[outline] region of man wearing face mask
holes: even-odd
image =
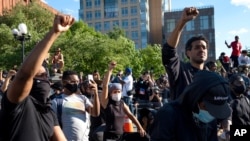
[[[224,78],[217,74],[206,70],[203,70],[198,72],[194,75],[193,82],[185,88],[183,92],[178,99],[166,104],[161,108],[158,111],[153,124],[151,136],[151,141],[218,141],[217,132],[217,119],[225,119],[230,116],[231,112],[229,105],[227,102],[229,97],[230,92],[228,82]]]
[[[246,97],[244,93],[246,92],[246,88],[243,77],[235,73],[235,75],[231,76],[229,80],[230,83],[231,93],[232,100],[230,101],[230,105],[232,109],[232,125],[250,125],[250,105],[249,98]]]
[[[62,83],[64,88],[64,92],[61,96],[62,101],[60,105],[58,105],[58,101],[57,98],[53,100],[52,105],[53,110],[57,113],[61,113],[61,115],[59,115],[62,125],[62,129],[68,141],[87,141],[89,140],[90,120],[90,115],[94,117],[95,117],[99,116],[100,112],[100,106],[98,94],[97,84],[92,80],[90,80],[89,84],[90,92],[93,96],[93,103],[85,96],[78,93],[79,78],[77,73],[73,71],[64,71],[62,77]],[[61,110],[60,112],[57,106],[61,106]]]
[[[3,131],[0,131],[0,137],[3,137],[0,140],[9,141],[67,141],[59,125],[55,114],[52,110],[50,106],[50,101],[48,101],[48,97],[50,90],[50,84],[47,77],[48,76],[45,69],[42,65],[43,61],[52,45],[62,32],[67,31],[71,26],[74,22],[74,18],[68,15],[63,15],[59,14],[55,16],[53,25],[51,29],[39,43],[38,42],[24,61],[21,66],[18,70],[12,82],[8,88],[2,99],[2,107],[1,111],[3,116],[1,119],[0,127],[4,129]]]

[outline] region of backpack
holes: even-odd
[[[61,128],[62,129],[63,128],[62,121],[62,109],[63,99],[61,93],[59,96],[55,97],[57,105],[57,114],[56,112],[58,120],[58,121]]]

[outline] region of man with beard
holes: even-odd
[[[63,31],[67,31],[71,26],[74,22],[74,18],[70,16],[66,15],[55,15],[54,23],[51,29],[47,34],[33,49],[21,66],[12,82],[8,88],[6,93],[3,97],[2,102],[2,108],[1,127],[4,130],[0,132],[3,141],[26,141],[30,140],[35,141],[67,141],[58,123],[56,116],[52,110],[50,106],[50,102],[48,101],[48,97],[50,90],[50,84],[48,80],[46,71],[42,64],[50,49],[53,43],[59,36]]]
[[[162,60],[166,70],[169,77],[170,86],[171,98],[173,100],[177,98],[183,92],[184,88],[192,82],[193,75],[197,72],[204,69],[204,62],[207,60],[208,42],[205,37],[201,36],[195,36],[190,38],[187,42],[185,47],[185,51],[186,55],[190,62],[186,63],[182,62],[179,57],[177,53],[177,46],[183,29],[188,21],[195,19],[198,16],[199,12],[195,7],[188,7],[183,10],[183,11],[182,15],[179,21],[167,40],[162,49]]]
[[[93,98],[93,102],[92,102],[84,95],[79,94],[78,92],[79,83],[79,79],[78,74],[74,71],[64,71],[62,77],[62,82],[64,89],[64,91],[60,99],[62,99],[60,105],[58,103],[57,97],[53,100],[52,105],[53,110],[57,113],[61,113],[59,117],[59,123],[61,120],[61,126],[64,133],[68,141],[89,141],[90,119],[90,115],[94,117],[95,117],[99,116],[100,112],[100,104],[98,94],[97,84],[93,80],[89,80],[89,86],[90,90],[89,94],[91,94]],[[57,107],[61,105],[61,110]]]

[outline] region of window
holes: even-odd
[[[104,30],[110,30],[110,21],[105,21],[104,24]]]
[[[100,7],[101,3],[100,0],[95,0],[95,7]]]
[[[132,40],[137,40],[138,38],[138,31],[132,31],[131,34]]]
[[[91,8],[92,6],[92,1],[90,0],[86,0],[86,8]]]
[[[126,7],[122,8],[122,16],[128,16],[128,9],[129,8]]]
[[[130,3],[136,3],[138,1],[136,0],[130,0]]]
[[[138,7],[135,6],[131,7],[131,15],[137,15],[137,8]]]
[[[208,16],[200,16],[200,28],[201,30],[208,29],[209,29],[209,25],[208,22],[209,24],[208,20]]]
[[[138,27],[138,20],[136,19],[131,19],[131,27],[134,28]]]
[[[127,4],[128,2],[128,0],[121,0],[122,5],[123,4]]]
[[[114,21],[113,22],[113,27],[117,27],[116,26],[118,27],[119,25],[119,21],[117,20],[116,20]]]
[[[128,27],[128,20],[126,19],[124,20],[122,20],[122,27],[123,29],[127,29]]]
[[[116,0],[105,0],[104,3],[104,17],[107,18],[113,18],[118,17],[119,10],[118,7],[118,1]]]
[[[189,21],[186,25],[186,31],[191,31],[195,30],[194,20]]]
[[[101,29],[102,27],[100,22],[96,22],[98,23],[95,23],[95,28],[97,31],[101,31]]]
[[[100,19],[101,17],[101,12],[102,11],[99,10],[95,11],[95,17],[96,19]]]
[[[92,20],[92,12],[91,11],[87,11],[86,14],[86,20]]]
[[[166,24],[166,31],[168,32],[172,32],[175,26],[175,19],[169,19],[167,20],[165,26]]]

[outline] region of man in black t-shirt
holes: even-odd
[[[44,59],[47,54],[53,43],[63,31],[67,31],[71,26],[75,20],[71,16],[63,15],[56,15],[54,21],[53,26],[44,38],[35,46],[18,71],[9,87],[8,88],[7,92],[3,97],[1,105],[2,105],[1,114],[2,114],[1,121],[1,128],[5,130],[0,132],[2,140],[7,141],[56,141],[54,140],[67,141],[59,125],[55,114],[52,110],[50,106],[50,102],[48,101],[48,97],[50,90],[50,84],[48,80],[48,76],[45,69],[42,65]]]
[[[170,88],[171,94],[171,98],[172,100],[178,98],[179,95],[183,92],[184,88],[192,82],[193,76],[194,74],[200,70],[203,70],[204,66],[204,62],[207,60],[208,46],[208,42],[205,37],[201,36],[195,36],[190,38],[187,42],[185,48],[185,53],[190,62],[186,63],[185,63],[181,61],[177,53],[177,46],[183,29],[187,23],[187,22],[192,20],[196,18],[198,16],[199,12],[195,7],[188,7],[186,8],[185,8],[179,21],[167,40],[162,49],[162,60],[166,70],[169,77]]]

